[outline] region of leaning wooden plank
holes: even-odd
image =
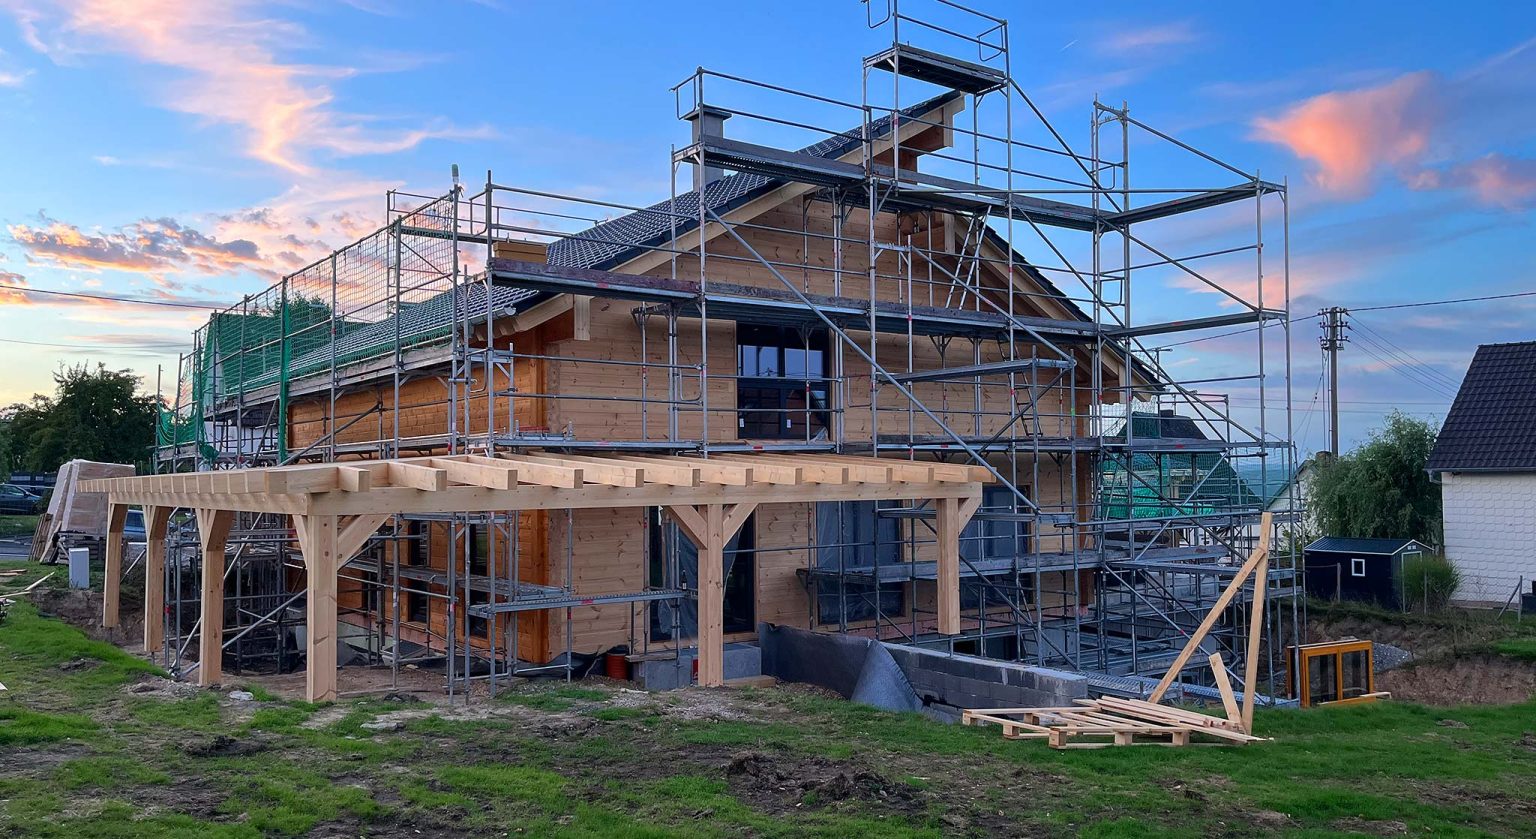
[[[1235,698],[1229,678],[1222,657],[1219,653],[1212,653],[1208,659],[1221,699],[1228,721],[1243,723],[1242,712]],[[1244,722],[1243,731],[1249,731],[1247,726]]]
[[[1209,631],[1222,616],[1227,606],[1241,589],[1247,578],[1267,556],[1273,515],[1267,512],[1262,515],[1258,543],[1248,560],[1239,569],[1194,633],[1189,636],[1183,649],[1147,699],[1154,703],[1160,702]]]

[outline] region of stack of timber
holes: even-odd
[[[1241,744],[1268,739],[1252,736],[1260,637],[1265,600],[1272,514],[1262,514],[1258,543],[1209,611],[1147,701],[1106,697],[1094,700],[1077,700],[1073,707],[976,709],[963,711],[963,724],[999,724],[1006,739],[1046,739],[1052,748],[1095,748],[1112,745],[1158,744],[1176,746],[1190,745],[1196,734],[1227,744]],[[1251,575],[1255,589],[1250,613],[1242,705],[1236,700],[1226,666],[1219,652],[1206,657],[1224,706],[1224,718],[1159,704],[1214,625]],[[1071,742],[1081,737],[1112,738],[1108,741]]]
[[[1184,709],[1137,700],[1107,697],[1095,700],[1076,700],[1077,704],[1070,707],[1044,708],[984,709],[963,711],[962,722],[967,725],[998,724],[1005,739],[1045,739],[1053,749],[1099,748],[1112,745],[1152,744],[1174,746],[1190,745],[1197,734],[1214,742],[1239,745],[1266,739],[1245,733],[1241,722]]]

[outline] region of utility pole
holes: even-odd
[[[1331,452],[1335,457],[1339,456],[1339,397],[1338,374],[1338,353],[1349,340],[1344,331],[1351,327],[1343,317],[1348,314],[1348,309],[1341,307],[1326,307],[1319,312],[1323,334],[1320,338],[1320,346],[1328,361],[1329,409],[1330,423],[1329,427]]]

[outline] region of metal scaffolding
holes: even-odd
[[[1128,107],[1093,102],[1087,151],[1075,150],[1014,78],[1008,22],[945,0],[871,0],[867,25],[890,40],[863,61],[858,103],[700,68],[674,88],[678,117],[693,123],[692,142],[672,151],[670,199],[646,208],[502,185],[492,178],[436,196],[389,192],[387,225],[209,320],[180,366],[176,392],[159,424],[158,469],[185,471],[433,453],[630,451],[663,454],[756,450],[854,453],[985,465],[997,483],[965,538],[963,634],[940,636],[917,590],[937,572],[923,552],[935,540],[931,507],[880,506],[872,533],[851,537],[839,505],[834,526],[819,529],[807,508],[803,543],[756,542],[739,553],[804,552],[807,623],[817,629],[1118,676],[1156,673],[1167,666],[1253,542],[1270,490],[1296,469],[1291,430],[1287,189],[1221,161],[1133,117]],[[366,593],[354,644],[371,663],[434,662],[451,690],[544,670],[575,672],[571,609],[596,603],[628,606],[630,651],[677,650],[691,588],[673,529],[646,543],[647,586],[595,599],[578,592],[575,516],[550,514],[545,525],[565,533],[563,557],[544,557],[545,581],[531,584],[519,512],[397,520],[342,574]],[[286,668],[302,573],[288,534],[250,516],[230,536],[227,668]],[[798,439],[737,439],[747,411],[718,392],[751,377],[708,367],[728,324],[783,328],[826,357],[824,371],[800,370],[797,401],[749,412],[799,425]],[[632,303],[641,356],[549,354],[500,339],[517,318],[564,295]],[[1234,326],[1252,346],[1246,371],[1179,384],[1149,340]],[[196,528],[169,541],[166,664],[182,675],[195,667]],[[1277,550],[1265,595],[1267,693],[1274,694],[1274,650],[1303,639],[1294,549]],[[537,405],[582,401],[624,406],[638,421],[621,439],[525,421]],[[1141,318],[1141,300],[1173,276],[1224,301],[1223,313],[1164,321]],[[1182,218],[1219,212],[1232,241],[1185,254],[1162,242]],[[532,620],[563,629],[565,654],[548,663],[520,657],[519,632]],[[402,631],[404,600],[419,593],[448,603],[443,630]],[[1216,188],[1160,184],[1162,154],[1225,179]],[[620,379],[572,375],[557,388],[518,383],[541,364],[610,371]],[[1245,600],[1213,638],[1240,675]],[[435,528],[445,535],[449,560],[441,571],[413,565],[411,544],[430,541]],[[736,212],[772,189],[780,200],[773,214]],[[415,428],[408,418],[436,411],[448,419],[443,429]]]

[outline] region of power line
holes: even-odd
[[[1352,312],[1384,310],[1476,302],[1536,296],[1536,291],[1476,297],[1416,302],[1365,307],[1351,307]]]
[[[113,345],[96,345],[64,344],[28,341],[18,339],[0,338],[0,342],[44,347],[87,350],[178,350],[185,349],[190,345],[186,343],[170,344]]]
[[[16,286],[0,286],[0,292],[14,292],[24,294],[37,294],[89,299],[143,305],[148,305],[216,311],[228,307],[164,300],[157,300],[55,290]]]
[[[1392,341],[1389,337],[1363,323],[1357,317],[1355,323],[1375,340],[1416,364],[1427,374],[1453,388],[1459,387],[1459,383],[1442,373],[1431,365],[1414,355],[1406,349]]]

